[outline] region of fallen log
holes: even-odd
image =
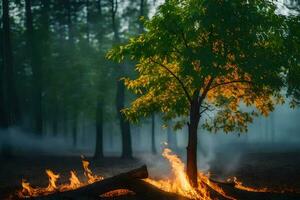
[[[267,200],[265,199],[272,200],[280,200],[284,199],[287,200],[296,200],[300,199],[300,195],[299,193],[291,192],[282,192],[282,193],[274,191],[275,192],[269,191],[264,192],[254,191],[249,191],[240,189],[235,187],[235,184],[231,182],[225,182],[213,180],[210,180],[216,183],[224,190],[226,194],[236,199],[241,200],[254,200],[252,199],[259,200]]]
[[[100,195],[119,189],[124,189],[129,190],[135,193],[137,199],[154,200],[152,199],[161,200],[177,200],[189,200],[187,198],[174,194],[163,191],[144,181],[139,179],[148,178],[148,173],[146,165],[128,172],[124,173],[96,182],[74,190],[64,191],[62,192],[58,191],[54,193],[44,196],[33,197],[28,199],[35,200],[70,200],[83,200],[87,199],[90,200],[97,199],[101,199]]]

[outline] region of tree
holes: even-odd
[[[27,41],[28,49],[29,49],[31,65],[33,76],[32,80],[33,80],[32,86],[33,88],[33,93],[34,125],[34,131],[37,135],[41,135],[43,131],[43,125],[42,104],[42,73],[41,67],[42,63],[41,58],[40,51],[37,44],[36,37],[37,35],[33,27],[33,20],[31,8],[31,0],[26,0],[25,2],[26,20],[26,25]]]
[[[158,11],[153,18],[145,23],[146,32],[137,37],[131,39],[127,44],[112,49],[106,56],[110,59],[121,61],[127,58],[137,62],[135,68],[138,73],[138,77],[134,79],[124,78],[126,87],[138,95],[129,108],[123,109],[123,113],[132,121],[137,122],[140,118],[149,116],[154,112],[162,112],[164,120],[181,118],[174,126],[178,128],[187,123],[188,129],[187,164],[187,175],[192,185],[197,187],[197,137],[199,121],[202,117],[201,127],[210,131],[222,130],[227,133],[233,131],[243,132],[247,131],[247,125],[259,114],[266,116],[273,110],[275,105],[284,101],[281,92],[287,82],[286,77],[287,71],[292,65],[287,60],[288,55],[284,43],[288,27],[286,18],[275,14],[276,7],[271,2],[255,0],[251,1],[199,0],[169,0],[159,7]]]
[[[174,134],[174,131],[172,129],[173,125],[172,127],[172,120],[170,120],[167,125],[167,142],[169,147],[174,151],[178,150],[177,149],[177,137],[175,132]]]
[[[132,156],[132,151],[130,125],[129,121],[125,119],[125,117],[121,110],[124,109],[125,99],[125,88],[122,80],[120,80],[121,76],[123,76],[125,72],[124,66],[119,66],[117,70],[118,75],[117,76],[118,78],[117,82],[116,103],[116,112],[117,112],[120,123],[120,127],[122,139],[122,157],[125,158],[131,158]],[[117,19],[118,5],[118,0],[110,0],[111,10],[112,29],[113,31],[114,36],[113,43],[115,44],[119,44],[121,39],[120,36],[119,32],[119,28]]]
[[[155,115],[154,112],[151,116],[151,150],[152,154],[156,154],[157,153],[156,149],[155,134]]]
[[[2,42],[3,46],[3,65],[2,78],[1,76],[3,87],[3,96],[4,100],[3,102],[5,106],[4,115],[6,117],[5,122],[7,127],[19,124],[20,120],[20,115],[19,102],[17,94],[16,85],[16,75],[13,60],[13,52],[11,42],[10,18],[9,9],[9,0],[2,0],[3,16],[2,15],[3,25],[3,38]]]

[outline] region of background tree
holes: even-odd
[[[125,78],[125,86],[139,96],[131,105],[123,111],[131,121],[138,121],[139,118],[147,116],[154,112],[162,112],[165,120],[181,117],[181,120],[174,127],[180,127],[186,123],[188,127],[187,168],[187,175],[192,185],[197,187],[197,135],[200,118],[204,119],[201,127],[213,132],[221,129],[226,132],[235,131],[243,132],[247,130],[247,124],[252,121],[253,117],[260,114],[266,116],[274,109],[274,105],[283,101],[281,91],[287,82],[285,75],[292,65],[287,61],[287,53],[284,45],[284,39],[288,30],[287,19],[274,13],[276,8],[272,3],[263,1],[211,1],[187,0],[183,1],[171,0],[160,6],[159,10],[153,18],[145,23],[147,32],[131,39],[129,43],[114,49],[108,53],[108,58],[120,61],[125,57],[137,61],[136,70],[139,76],[135,79]]]

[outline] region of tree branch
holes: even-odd
[[[215,88],[223,85],[226,85],[234,83],[246,83],[253,84],[253,82],[252,81],[242,80],[232,80],[234,81],[225,82],[218,84],[215,85],[208,89],[211,90]]]
[[[200,105],[200,107],[204,108],[200,113],[200,115],[206,112],[207,111],[214,111],[214,109],[208,106],[206,106]]]
[[[159,65],[165,69],[178,81],[182,88],[189,102],[192,103],[192,99],[189,93],[188,92],[188,91],[184,84],[176,74],[171,71],[168,67],[161,63],[156,61],[150,57],[150,60],[154,63]]]
[[[199,102],[201,106],[202,102],[205,98],[207,94],[210,89],[210,87],[214,79],[212,76],[209,81],[208,82],[208,83],[205,87],[203,92],[199,98]]]

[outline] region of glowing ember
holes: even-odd
[[[135,193],[133,191],[125,189],[119,189],[115,190],[105,193],[99,196],[101,197],[105,197],[109,198],[110,197],[114,197],[128,195],[135,195]]]

